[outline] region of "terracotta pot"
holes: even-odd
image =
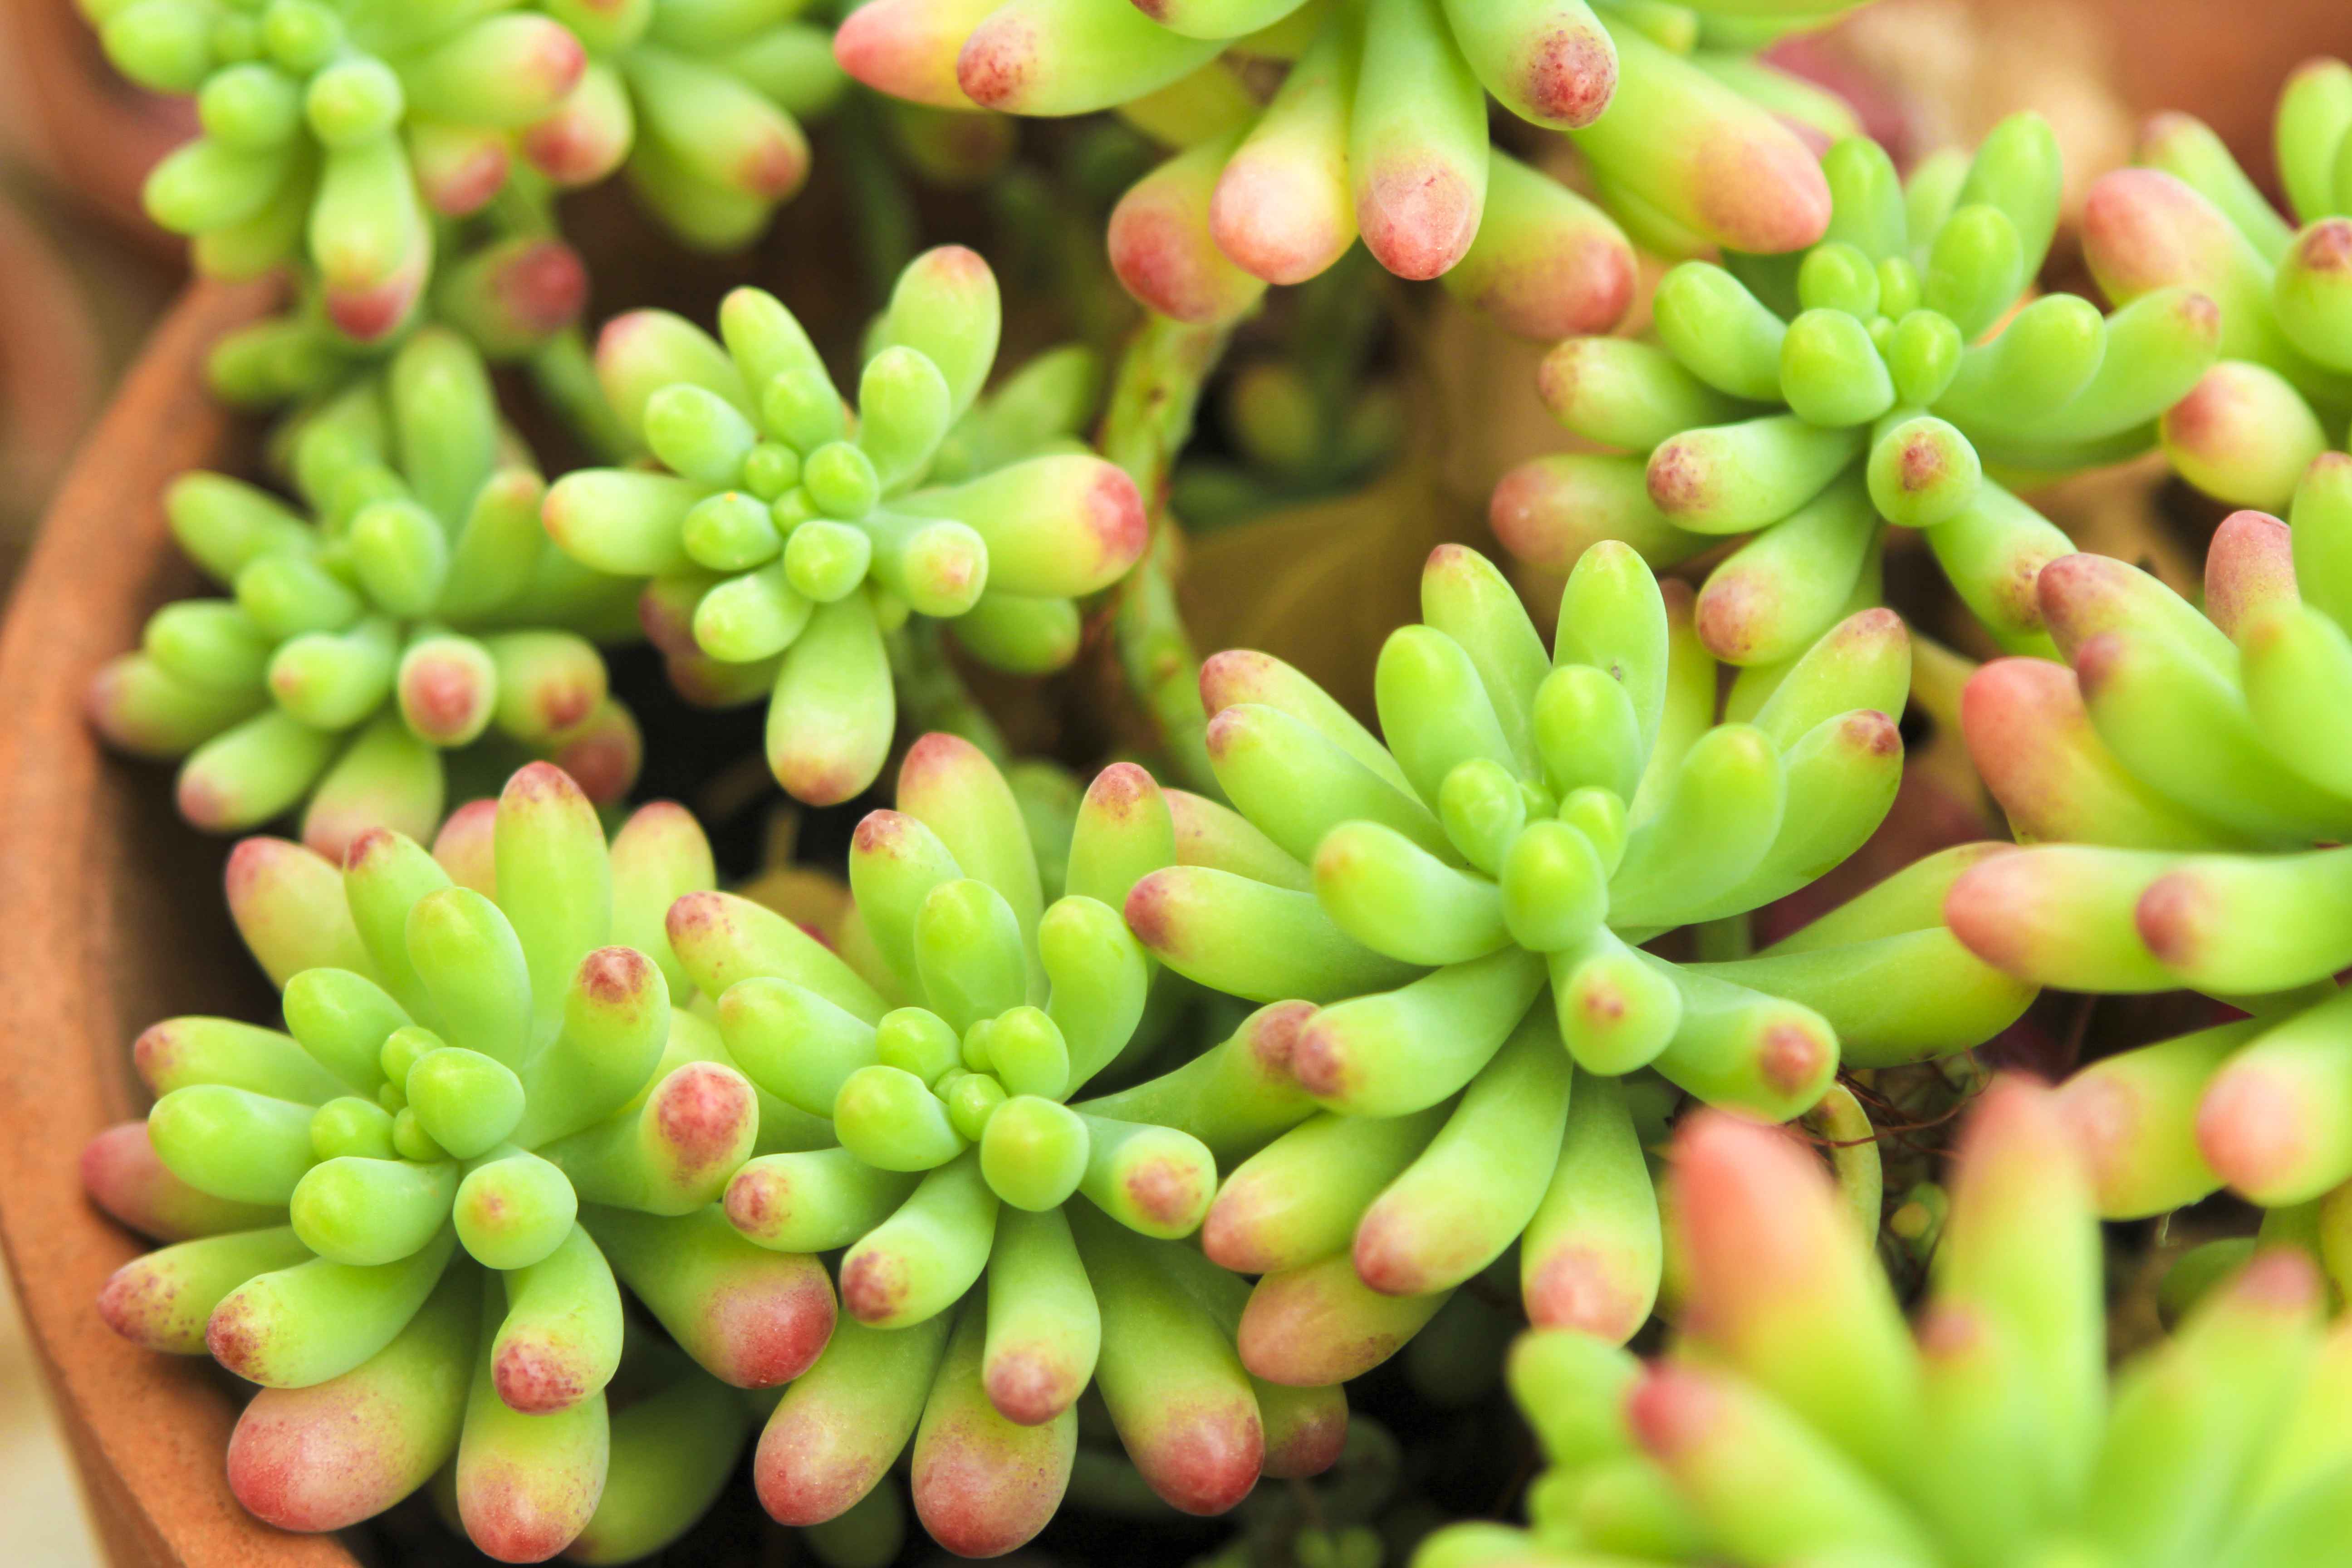
[[[164,153],[198,132],[192,100],[149,92],[124,80],[105,58],[90,25],[71,0],[10,0],[0,7],[0,85],[7,88],[0,110],[7,139],[51,188],[157,257],[178,262],[185,255],[185,241],[157,227],[145,215],[141,195],[147,174]]]
[[[275,304],[271,287],[197,285],[182,297],[128,377],[58,490],[0,635],[0,682],[11,707],[0,737],[0,903],[9,928],[0,946],[0,1237],[105,1547],[121,1568],[349,1568],[354,1560],[332,1539],[282,1534],[246,1515],[227,1489],[222,1458],[236,1403],[210,1363],[150,1354],[114,1337],[91,1308],[106,1276],[145,1246],[100,1214],[79,1193],[75,1157],[93,1132],[140,1112],[146,1099],[129,1066],[128,1043],[148,1021],[183,1012],[268,1017],[271,997],[225,917],[219,883],[227,844],[194,837],[170,809],[168,770],[126,763],[101,752],[82,720],[82,689],[102,659],[135,644],[145,616],[197,584],[167,534],[159,495],[169,477],[191,466],[239,464],[251,435],[205,394],[201,372],[205,345]]]

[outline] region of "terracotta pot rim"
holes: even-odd
[[[141,355],[59,486],[0,631],[0,682],[12,709],[0,731],[0,901],[12,927],[0,943],[0,1241],[104,1544],[114,1563],[202,1568],[352,1568],[355,1561],[334,1538],[284,1534],[247,1515],[228,1490],[223,1456],[235,1405],[203,1362],[144,1352],[110,1334],[91,1306],[107,1275],[146,1246],[98,1212],[80,1194],[75,1154],[91,1134],[142,1108],[122,1064],[147,979],[139,943],[167,942],[201,917],[173,910],[180,927],[155,928],[161,868],[144,859],[162,843],[177,860],[199,846],[143,832],[160,805],[143,772],[103,754],[82,720],[82,692],[100,662],[135,645],[143,616],[186,577],[161,514],[162,483],[183,468],[235,460],[242,439],[236,421],[205,391],[204,355],[216,337],[276,306],[278,286],[199,283],[185,290]],[[157,989],[180,1004],[180,981],[156,979]]]

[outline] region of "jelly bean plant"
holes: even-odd
[[[277,992],[271,1017],[171,1016],[130,1047],[152,1109],[88,1141],[79,1175],[97,1209],[151,1242],[98,1295],[114,1354],[204,1356],[247,1386],[222,1472],[250,1516],[401,1563],[434,1515],[497,1561],[887,1563],[949,1552],[1242,1568],[1731,1563],[1764,1568],[2258,1568],[2343,1562],[2352,1359],[2325,1319],[2352,1288],[2352,69],[2308,63],[2278,102],[2279,213],[2209,128],[2164,115],[2068,216],[2055,132],[2032,112],[1901,165],[1841,97],[1790,72],[1853,0],[83,0],[106,55],[140,86],[192,99],[199,133],[153,171],[146,201],[207,276],[286,284],[208,350],[212,391],[272,420],[251,470],[178,474],[156,499],[176,546],[220,592],[166,603],[86,687],[89,723],[118,752],[176,763],[178,816],[226,835],[227,916]],[[2037,487],[2141,458],[2225,504],[2196,591],[2168,532],[2136,564],[2076,547]],[[672,242],[741,252],[812,173],[802,121],[833,108],[809,200],[750,258],[693,264],[730,290],[632,275],[591,315],[606,217],[562,196],[618,174]],[[1462,393],[1507,351],[1578,447],[1461,476]],[[801,296],[802,265],[854,254],[866,290]],[[2057,290],[2067,232],[2106,300]],[[1418,567],[1418,615],[1366,610]],[[2170,994],[2096,1031],[2100,996]]]

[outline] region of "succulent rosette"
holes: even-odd
[[[383,342],[413,319],[434,270],[438,226],[485,210],[513,180],[535,191],[594,183],[626,163],[641,197],[683,238],[713,247],[747,241],[805,176],[808,149],[793,114],[823,110],[842,84],[823,29],[799,22],[792,0],[747,5],[703,0],[553,0],[542,6],[426,0],[390,6],[347,0],[88,0],[109,58],[139,86],[193,96],[203,133],[160,163],[144,188],[148,213],[166,229],[194,237],[197,269],[216,277],[248,278],[299,259],[316,276],[323,317],[345,339]]]
[[[248,830],[299,805],[303,841],[333,859],[374,826],[428,839],[440,824],[452,789],[444,752],[511,766],[535,754],[562,761],[601,804],[618,800],[636,774],[640,744],[634,719],[608,692],[605,665],[593,638],[630,636],[636,583],[583,569],[550,546],[538,521],[545,484],[529,453],[502,424],[480,354],[455,332],[436,328],[415,332],[378,374],[362,375],[291,426],[288,466],[310,518],[257,487],[210,471],[182,475],[164,500],[179,544],[233,598],[179,600],[150,618],[140,648],[103,666],[89,689],[90,719],[110,743],[137,756],[182,758],[176,800],[184,818],[211,831]]]
[[[100,1311],[121,1335],[155,1351],[210,1354],[262,1390],[242,1414],[227,1456],[231,1486],[247,1508],[284,1529],[331,1530],[374,1515],[453,1462],[456,1510],[477,1544],[506,1562],[543,1560],[592,1527],[612,1462],[642,1466],[646,1441],[609,1422],[604,1393],[624,1356],[623,1283],[709,1377],[656,1351],[646,1405],[674,1424],[727,1402],[709,1381],[757,1389],[797,1377],[824,1349],[836,1310],[830,1282],[815,1258],[754,1247],[729,1226],[716,1199],[754,1151],[824,1142],[824,1125],[763,1098],[733,1065],[715,1028],[686,1007],[693,987],[663,935],[667,907],[713,880],[709,850],[689,816],[665,803],[639,809],[608,847],[593,805],[561,769],[534,763],[499,797],[454,816],[432,852],[388,829],[362,837],[342,869],[283,839],[247,839],[229,863],[228,900],[248,946],[283,992],[288,1033],[207,1016],[167,1020],[141,1036],[135,1059],[157,1102],[146,1120],[103,1133],[83,1157],[85,1182],[101,1206],[149,1235],[193,1237],[125,1266],[100,1294]],[[693,1517],[653,1519],[645,1498],[614,1500],[636,1535]],[[740,1412],[695,1451],[740,1442],[748,1417]]]
[[[1632,302],[1633,253],[1616,220],[1557,181],[1489,144],[1488,98],[1536,126],[1565,132],[1581,154],[1605,205],[1649,244],[1676,253],[1717,243],[1756,252],[1790,251],[1819,239],[1830,204],[1811,140],[1857,129],[1843,103],[1751,58],[1779,33],[1824,23],[1850,3],[1832,0],[1765,11],[1738,2],[1674,9],[1553,0],[1507,4],[1402,0],[1302,4],[1297,0],[879,0],[851,14],[835,38],[835,54],[851,74],[885,93],[941,108],[1059,117],[1113,108],[1180,152],[1129,192],[1111,218],[1108,249],[1122,281],[1149,308],[1187,322],[1234,321],[1272,283],[1297,283],[1328,268],[1360,237],[1382,266],[1405,279],[1436,279],[1515,331],[1539,338],[1607,328]],[[1244,83],[1279,74],[1270,100]]]
[[[559,337],[572,336],[588,295],[589,279],[579,254],[550,231],[520,226],[492,225],[461,241],[433,283],[428,309],[418,314],[457,331],[490,363],[536,363]],[[314,280],[305,278],[297,300],[283,311],[224,335],[212,346],[206,375],[215,395],[242,407],[268,409],[320,399],[398,350],[405,333],[373,344],[355,343],[329,321]]]
[[[1601,1341],[1558,1330],[1528,1334],[1513,1351],[1512,1384],[1552,1466],[1528,1494],[1531,1530],[1471,1523],[1443,1531],[1419,1549],[1414,1568],[1641,1563],[1950,1564],[1977,1563],[2216,1564],[2231,1568],[2336,1561],[2352,1464],[2341,1416],[2352,1380],[2352,1329],[2325,1327],[2323,1282],[2305,1257],[2273,1248],[2213,1288],[2169,1341],[2107,1373],[2101,1244],[2090,1180],[2049,1090],[2002,1079],[1975,1111],[1964,1140],[1930,1296],[1912,1333],[1820,1166],[1790,1140],[1716,1114],[1692,1119],[1675,1142],[1675,1227],[1689,1281],[1676,1345],[1648,1366]]]
[[[1944,911],[1954,933],[1987,960],[2030,980],[2094,994],[2198,990],[2253,1015],[2094,1062],[2063,1086],[2059,1102],[2087,1150],[2102,1214],[2117,1218],[2160,1215],[2226,1186],[2292,1225],[2335,1213],[2352,1168],[2352,1129],[2340,1111],[2352,1075],[2333,977],[2352,963],[2340,910],[2352,796],[2341,704],[2352,697],[2347,548],[2352,545],[2352,457],[2330,452],[2315,460],[2294,498],[2292,528],[2262,513],[2236,512],[2216,532],[2207,559],[2203,613],[2149,574],[2109,557],[2075,554],[2042,569],[2037,592],[2066,663],[2010,658],[1986,665],[1968,683],[1962,717],[1969,749],[2025,847],[1973,869],[1952,888]]]
[[[1184,819],[1210,807],[1120,763],[1096,776],[1067,830],[1066,889],[1048,905],[1021,802],[997,768],[966,741],[934,732],[916,742],[898,775],[897,805],[860,823],[849,862],[856,914],[835,953],[756,903],[717,892],[680,899],[668,916],[672,949],[707,994],[733,1060],[793,1108],[828,1120],[840,1146],[753,1158],[728,1185],[724,1209],[743,1237],[790,1254],[839,1249],[844,1320],[818,1364],[784,1394],[761,1441],[754,1472],[767,1509],[786,1523],[819,1525],[856,1506],[911,1440],[914,1509],[938,1541],[964,1555],[996,1555],[1029,1539],[1059,1505],[1076,1455],[1078,1395],[1094,1384],[1146,1484],[1178,1510],[1222,1513],[1265,1475],[1309,1475],[1332,1462],[1346,1430],[1346,1402],[1338,1389],[1283,1387],[1251,1377],[1234,1348],[1249,1287],[1178,1242],[1196,1231],[1215,1191],[1219,1163],[1242,1158],[1312,1111],[1285,1065],[1301,1005],[1266,1006],[1177,1070],[1105,1097],[1071,1100],[1129,1047],[1143,1018],[1152,964],[1117,911],[1138,876],[1177,861]]]
[[[1564,572],[1593,538],[1625,540],[1660,568],[1751,535],[1710,572],[1696,604],[1699,636],[1715,657],[1743,666],[1783,664],[1853,608],[1880,602],[1878,559],[1887,524],[1917,529],[1964,602],[2006,647],[2047,652],[2031,586],[2035,570],[2073,548],[2064,533],[2004,486],[2118,461],[2154,445],[2153,422],[2211,366],[2225,330],[2211,298],[2189,286],[2139,290],[2108,316],[2080,296],[2053,293],[2025,301],[2056,226],[2061,172],[2055,138],[2037,114],[2005,120],[1969,160],[1951,152],[1923,161],[1906,185],[1879,145],[1857,136],[1834,144],[1822,164],[1835,199],[1825,238],[1800,255],[1685,262],[1661,279],[1654,304],[1656,342],[1590,336],[1561,342],[1541,367],[1541,395],[1566,428],[1605,448],[1537,458],[1507,474],[1492,496],[1491,521],[1509,550],[1538,565]]]
[[[2245,508],[2284,509],[2312,458],[2342,447],[2345,424],[2352,416],[2352,193],[2337,172],[2352,124],[2352,68],[2323,58],[2298,67],[2281,93],[2274,122],[2275,165],[2297,228],[2274,208],[2210,128],[2190,115],[2168,112],[2150,121],[2140,135],[2133,167],[2105,174],[2091,188],[2083,217],[2083,254],[2101,289],[2120,304],[2168,288],[2192,288],[2212,299],[2220,310],[2221,359],[2159,422],[2164,449],[2183,479],[2217,500]]]
[[[1121,469],[1052,432],[1075,406],[1083,363],[1059,356],[1013,403],[967,425],[995,357],[1001,311],[994,275],[972,251],[944,246],[908,264],[868,345],[854,419],[796,318],[772,295],[748,287],[730,293],[720,310],[720,342],[671,313],[645,310],[607,323],[598,347],[598,369],[612,405],[667,470],[595,468],[568,474],[547,493],[545,528],[563,552],[595,571],[650,578],[642,616],[688,695],[718,702],[770,692],[767,752],[774,775],[794,797],[820,805],[852,798],[877,778],[893,739],[896,713],[887,639],[912,614],[941,621],[982,662],[1022,674],[1063,668],[1078,651],[1078,598],[1115,583],[1143,553],[1148,523],[1135,484]],[[926,484],[945,461],[953,482]]]
[[[562,188],[589,184],[620,167],[637,199],[680,241],[696,248],[725,251],[751,242],[805,181],[811,158],[801,120],[825,112],[848,79],[831,58],[830,34],[805,0],[541,0],[583,45],[587,60],[572,92],[552,112],[520,130],[514,145],[536,174]]]
[[[1990,847],[1968,845],[1920,862],[1759,953],[1745,954],[1748,913],[1808,884],[1859,847],[1889,809],[1899,778],[1910,647],[1892,613],[1865,610],[1830,631],[1770,687],[1734,683],[1719,722],[1717,667],[1697,641],[1685,590],[1660,584],[1629,547],[1601,543],[1570,574],[1549,654],[1501,574],[1473,551],[1441,546],[1423,576],[1423,622],[1391,634],[1373,683],[1384,744],[1300,673],[1263,653],[1222,652],[1202,667],[1210,761],[1234,809],[1203,809],[1177,866],[1141,877],[1124,905],[1129,926],[1169,967],[1216,991],[1300,1008],[1289,1071],[1323,1110],[1225,1175],[1202,1237],[1209,1258],[1259,1279],[1240,1331],[1243,1361],[1256,1376],[1290,1384],[1337,1384],[1396,1352],[1464,1284],[1514,1246],[1529,1318],[1625,1340],[1647,1319],[1661,1279],[1657,1204],[1644,1154],[1681,1094],[1767,1122],[1814,1110],[1839,1070],[1927,1060],[1979,1044],[2016,1019],[2035,992],[1967,952],[1937,921],[1943,890]],[[1694,924],[1706,962],[1669,961],[1645,945]]]

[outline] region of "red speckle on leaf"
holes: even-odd
[[[1139,559],[1149,541],[1149,521],[1138,489],[1127,472],[1106,461],[1097,465],[1087,496],[1087,514],[1098,552],[1101,574],[1117,575]]]
[[[1425,1256],[1431,1241],[1425,1215],[1400,1215],[1377,1204],[1362,1218],[1355,1234],[1351,1257],[1357,1276],[1369,1289],[1385,1295],[1402,1296],[1424,1293],[1429,1288]]]
[[[1685,514],[1704,510],[1713,501],[1715,469],[1684,440],[1675,438],[1661,445],[1650,457],[1645,472],[1646,489],[1654,505],[1669,515]]]
[[[1305,1416],[1280,1432],[1268,1434],[1260,1473],[1271,1479],[1300,1479],[1322,1474],[1337,1462],[1342,1451],[1348,1429],[1348,1408],[1343,1400],[1335,1399],[1316,1405]]]
[[[491,141],[481,144],[457,164],[441,168],[423,192],[429,205],[446,216],[462,216],[473,214],[491,200],[509,177],[510,160],[505,145]]]
[[[1656,1363],[1629,1396],[1626,1410],[1628,1424],[1636,1438],[1653,1456],[1668,1465],[1709,1436],[1722,1403],[1720,1394],[1702,1376],[1669,1363]]]
[[[425,1457],[415,1452],[397,1412],[388,1407],[381,1392],[338,1380],[308,1389],[263,1389],[246,1407],[228,1443],[226,1468],[231,1489],[248,1512],[283,1530],[311,1532],[341,1529],[371,1517],[394,1502],[415,1482]]]
[[[1209,227],[1216,247],[1246,273],[1270,283],[1297,284],[1322,273],[1353,240],[1352,222],[1344,201],[1334,201],[1329,172],[1320,168],[1298,169],[1286,160],[1254,157],[1245,149],[1230,160],[1220,175],[1211,198]]]
[[[175,804],[182,816],[194,826],[216,830],[227,826],[234,814],[234,805],[204,775],[191,770],[182,773],[175,789]]]
[[[1126,1174],[1123,1184],[1139,1216],[1159,1228],[1187,1228],[1187,1222],[1201,1210],[1213,1191],[1203,1173],[1195,1166],[1165,1157],[1146,1160]]]
[[[561,241],[546,240],[525,247],[502,270],[499,279],[499,293],[518,323],[532,332],[553,332],[575,320],[585,304],[589,287],[586,270],[577,252]]]
[[[1617,63],[1606,38],[1587,26],[1554,28],[1532,43],[1522,88],[1528,106],[1546,121],[1563,128],[1578,128],[1590,124],[1608,107],[1617,82]]]
[[[656,970],[651,960],[632,948],[611,945],[593,951],[582,962],[575,979],[592,999],[604,1006],[612,1007],[648,999]]]
[[[568,1408],[590,1393],[583,1367],[554,1346],[519,1338],[503,1346],[495,1359],[493,1373],[498,1394],[508,1406],[524,1415],[543,1415]]]
[[[457,737],[471,729],[488,698],[474,667],[462,660],[427,657],[411,661],[404,671],[404,710],[429,741]]]
[[[1336,1037],[1337,1031],[1326,1025],[1310,1024],[1301,1029],[1291,1053],[1292,1076],[1309,1095],[1323,1099],[1337,1098],[1349,1087],[1345,1044]]]
[[[111,1275],[97,1298],[97,1310],[102,1321],[119,1336],[150,1349],[179,1350],[172,1321],[172,1309],[180,1292],[176,1280],[134,1261]]]
[[[855,1317],[866,1323],[881,1322],[896,1314],[904,1306],[909,1288],[903,1258],[876,1249],[856,1252],[845,1260],[841,1270],[841,1299]]]
[[[1033,29],[1024,22],[1000,14],[983,24],[966,41],[957,60],[957,80],[966,95],[982,107],[1015,110],[1039,54],[1038,41]]]
[[[2305,1160],[2310,1126],[2301,1097],[2293,1087],[2257,1069],[2225,1070],[2205,1092],[2196,1116],[2196,1142],[2210,1168],[2226,1183],[2243,1191],[2260,1192],[2293,1171]]]
[[[1363,239],[1374,257],[1391,273],[1409,279],[1431,279],[1451,269],[1467,250],[1478,228],[1482,204],[1462,174],[1448,163],[1408,162],[1374,170],[1357,189],[1357,211]]]
[[[1768,134],[1743,118],[1696,130],[1698,143],[1689,158],[1685,183],[1704,232],[1737,248],[1768,255],[1800,250],[1819,241],[1827,229],[1832,207],[1831,195],[1816,154],[1801,140],[1776,123]]]
[[[1139,1469],[1155,1492],[1181,1511],[1209,1517],[1228,1511],[1254,1489],[1264,1463],[1264,1431],[1253,1401],[1230,1402],[1182,1401],[1161,1414],[1157,1431],[1146,1441],[1130,1447]]]
[[[562,769],[549,762],[533,762],[518,770],[509,779],[502,794],[503,800],[537,805],[559,803],[571,799],[585,804],[584,797],[574,782]]]
[[[205,1346],[215,1361],[229,1371],[253,1380],[265,1347],[260,1331],[251,1321],[251,1310],[246,1301],[233,1295],[215,1307],[206,1322]]]
[[[1639,1328],[1649,1310],[1648,1293],[1633,1288],[1630,1268],[1587,1247],[1563,1247],[1545,1258],[1524,1288],[1525,1302],[1530,1322],[1537,1326],[1575,1329],[1622,1344]]]
[[[1294,1066],[1297,1044],[1307,1023],[1318,1010],[1313,1004],[1302,1001],[1275,1003],[1259,1011],[1245,1026],[1244,1042],[1267,1077],[1295,1077]]]
[[[1182,190],[1147,182],[1133,188],[1114,210],[1107,232],[1107,246],[1113,268],[1125,288],[1146,307],[1179,321],[1202,325],[1231,318],[1257,286],[1217,250],[1196,209],[1188,209]]]
[[[1751,574],[1718,569],[1700,595],[1696,608],[1696,626],[1703,645],[1717,658],[1734,663],[1747,663],[1766,629],[1780,596],[1769,583]]]
[[[703,1308],[718,1364],[711,1369],[725,1381],[739,1387],[765,1388],[787,1383],[802,1375],[815,1362],[830,1339],[836,1319],[836,1300],[821,1268],[803,1259],[781,1256],[758,1259],[743,1268],[743,1277],[714,1291]]]
[[[2313,1312],[2320,1304],[2321,1280],[2308,1255],[2291,1246],[2276,1246],[2259,1252],[2230,1288],[2230,1295],[2237,1300],[2256,1306],[2294,1313]]]
[[[912,1501],[926,1530],[939,1543],[961,1557],[983,1558],[1003,1555],[1029,1541],[1052,1517],[1066,1487],[1070,1451],[1049,1434],[1025,1439],[981,1427],[971,1415],[961,1413],[926,1426],[910,1476]]]
[[[994,1355],[984,1369],[984,1389],[992,1406],[1008,1420],[1023,1426],[1040,1426],[1054,1419],[1075,1400],[1081,1390],[1069,1367],[1042,1351],[1028,1349]]]
[[[655,1091],[653,1110],[668,1155],[680,1178],[691,1178],[740,1156],[750,1129],[756,1124],[757,1106],[751,1086],[736,1072],[713,1063],[691,1062],[672,1072]]]
[[[478,1549],[504,1563],[536,1563],[553,1556],[574,1540],[592,1516],[601,1488],[574,1469],[527,1465],[506,1458],[478,1462],[459,1471],[458,1507],[467,1535]]]
[[[991,768],[982,752],[963,738],[938,731],[921,735],[909,749],[898,773],[898,789],[902,797],[949,787]],[[905,822],[898,813],[870,813],[866,822],[886,815]]]
[[[1086,806],[1108,820],[1123,823],[1132,820],[1160,795],[1157,785],[1146,770],[1131,763],[1116,763],[1103,769],[1094,779],[1087,791]]]
[[[404,269],[391,279],[372,287],[353,288],[329,286],[323,292],[325,312],[339,330],[356,342],[369,344],[387,335],[404,319],[422,284],[421,273]]]
[[[734,169],[734,182],[746,193],[767,199],[779,199],[795,188],[807,171],[805,153],[780,135],[761,137],[742,153]]]
[[[520,140],[524,157],[550,179],[562,186],[588,184],[611,172],[626,153],[626,142],[614,133],[614,127],[567,106],[522,131]]]
[[[1140,943],[1158,953],[1174,951],[1178,920],[1173,906],[1178,896],[1164,873],[1155,872],[1139,880],[1129,891],[1122,914]]]
[[[1766,1086],[1780,1095],[1792,1095],[1815,1079],[1832,1059],[1832,1049],[1811,1029],[1792,1023],[1774,1026],[1767,1033],[1758,1058],[1759,1077]]]

